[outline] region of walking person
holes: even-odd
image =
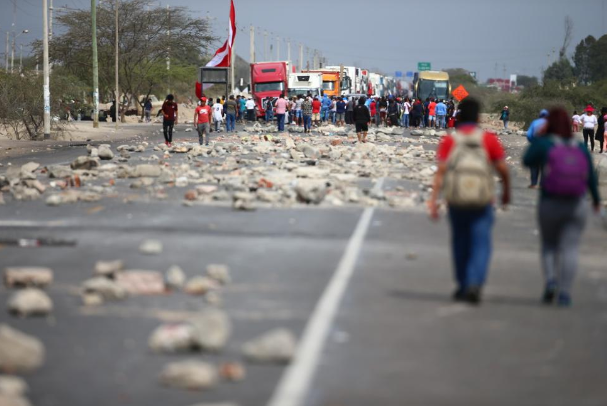
[[[594,139],[599,143],[599,153],[602,154],[604,150],[605,132],[605,122],[607,118],[607,107],[603,107],[599,116],[597,123],[597,127]]]
[[[353,118],[353,110],[354,112],[355,105],[353,97],[350,97],[348,101],[347,100],[346,115],[346,124],[352,125],[354,123]]]
[[[369,104],[370,115],[375,122],[376,126],[378,126],[378,111],[377,109],[378,105],[376,100],[374,98]]]
[[[172,94],[168,94],[163,104],[161,109],[163,114],[163,131],[165,140],[165,144],[170,147],[172,144],[173,129],[175,124],[177,124],[178,120],[178,104],[174,101],[174,97]]]
[[[302,113],[304,129],[304,133],[311,133],[312,120],[313,108],[311,99],[308,95],[302,103]]]
[[[408,129],[410,125],[410,114],[412,107],[411,103],[409,98],[407,96],[404,101],[403,106],[402,104],[403,109],[403,113],[401,119],[401,124],[404,128]]]
[[[379,109],[378,107],[379,114],[379,120],[383,126],[387,126],[387,115],[388,103],[386,98],[382,97],[379,101]],[[379,127],[379,124],[376,125]]]
[[[236,116],[239,108],[237,103],[235,100],[233,95],[229,95],[229,100],[225,103],[224,107],[226,112],[226,132],[235,132],[235,128]]]
[[[540,113],[539,117],[530,124],[527,134],[527,139],[529,143],[533,143],[534,140],[542,136],[546,133],[547,127],[547,119],[549,114],[548,110],[543,109]],[[527,188],[534,189],[539,188],[539,182],[542,170],[542,166],[530,166],[530,184]]]
[[[264,107],[265,111],[265,118],[266,124],[270,123],[273,121],[274,111],[274,102],[271,96],[265,99]]]
[[[575,133],[579,132],[579,130],[581,122],[581,116],[576,112],[578,111],[574,111],[572,118],[572,122],[573,132]]]
[[[244,97],[245,96],[240,96],[239,101],[239,107],[240,111],[239,120],[241,123],[244,123],[245,117],[247,110],[246,104],[247,102]]]
[[[590,139],[591,151],[594,152],[594,136],[595,128],[598,123],[597,117],[593,115],[594,109],[592,106],[588,105],[585,110],[586,114],[581,117],[581,121],[583,130],[583,134],[585,146],[588,148],[588,142]]]
[[[321,119],[322,118],[320,113],[322,104],[321,103],[318,99],[318,97],[314,97],[314,99],[312,102],[312,119],[314,123],[314,125],[318,127],[320,125]]]
[[[199,145],[203,145],[204,141],[208,147],[209,143],[209,139],[211,127],[210,127],[212,116],[212,112],[211,108],[206,104],[207,100],[204,96],[201,99],[201,104],[196,108],[194,116],[194,126],[198,133],[199,137]],[[206,133],[206,143],[204,138]]]
[[[336,122],[337,126],[343,127],[345,124],[345,120],[346,104],[343,100],[343,98],[339,97],[336,103]]]
[[[437,103],[435,102],[433,98],[429,101],[428,108],[428,127],[433,129],[436,125],[436,107]]]
[[[221,103],[221,99],[217,98],[215,103],[212,108],[213,112],[213,121],[215,125],[215,131],[219,133],[221,129],[221,125],[223,121],[223,117],[224,113],[223,104]]]
[[[572,132],[568,113],[562,108],[551,109],[548,119],[547,135],[533,142],[524,154],[523,163],[529,167],[540,166],[545,168],[538,208],[538,220],[541,232],[541,254],[545,285],[542,302],[549,305],[556,299],[558,306],[568,307],[572,304],[571,291],[577,269],[580,240],[585,227],[588,210],[586,195],[590,191],[595,212],[600,211],[600,200],[596,174],[590,153],[585,145],[575,140]]]
[[[358,103],[353,113],[353,117],[355,124],[358,141],[360,143],[366,143],[367,141],[368,127],[371,121],[371,116],[369,110],[365,105],[365,97],[361,97],[358,101]]]
[[[505,106],[502,111],[500,115],[500,120],[503,121],[504,129],[507,130],[508,128],[510,111],[509,113],[509,107],[507,106]]]
[[[421,100],[416,100],[413,105],[412,116],[413,114],[413,124],[416,129],[419,129],[422,125],[424,113],[424,108],[422,103]]]
[[[322,122],[326,123],[329,118],[329,113],[331,106],[332,102],[330,98],[325,94],[324,93],[321,101],[321,105],[320,118]]]
[[[479,127],[480,103],[468,97],[460,105],[460,123],[455,134],[443,137],[438,148],[437,157],[439,164],[434,180],[433,190],[428,206],[431,218],[436,220],[439,216],[438,196],[442,192],[447,203],[452,234],[452,249],[457,287],[453,296],[454,300],[476,304],[480,303],[482,288],[485,282],[490,262],[492,247],[492,229],[494,222],[494,171],[498,173],[502,180],[502,205],[507,206],[510,201],[510,178],[503,148],[495,134],[486,132]]]
[[[153,106],[151,100],[148,98],[147,98],[144,104],[144,114],[146,124],[151,122],[151,113]]]
[[[284,94],[281,94],[279,98],[276,103],[276,110],[277,126],[278,132],[283,132],[285,128],[285,116],[287,112],[288,104],[287,100],[284,98]]]

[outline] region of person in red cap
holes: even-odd
[[[199,135],[199,144],[202,145],[206,134],[206,145],[210,144],[209,143],[210,127],[212,119],[212,115],[211,108],[207,105],[207,101],[206,97],[201,97],[201,105],[196,108],[194,116],[194,127],[196,128]]]
[[[593,115],[594,109],[590,104],[585,109],[586,114],[581,117],[583,132],[584,142],[587,149],[588,147],[588,142],[590,139],[591,151],[594,152],[594,136],[595,128],[598,123],[596,116]]]

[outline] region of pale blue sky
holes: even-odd
[[[276,36],[281,38],[281,59],[286,59],[286,37],[292,40],[292,59],[297,61],[299,43],[321,51],[331,64],[356,64],[364,68],[381,70],[391,75],[397,70],[415,70],[418,61],[430,61],[435,69],[459,67],[478,72],[480,78],[485,79],[497,75],[503,78],[505,65],[507,75],[514,73],[540,75],[554,50],[558,52],[563,39],[565,16],[570,15],[574,22],[574,37],[569,54],[581,39],[589,35],[600,36],[604,34],[607,0],[582,0],[574,1],[552,0],[433,0],[429,2],[404,0],[336,0],[330,1],[308,0],[304,2],[277,0],[235,0],[239,29],[236,41],[237,53],[249,59],[249,25],[257,26],[256,47],[258,61],[263,58],[263,31],[269,31],[268,43],[274,47],[270,60],[276,60]],[[195,15],[212,17],[216,34],[225,37],[230,0],[161,0],[160,5],[185,6]],[[17,4],[16,32],[29,28],[31,34],[19,36],[18,43],[41,37],[42,23],[41,0],[16,0]],[[7,29],[11,30],[13,19],[13,0],[0,0],[0,22],[2,63]],[[90,8],[90,0],[54,0],[54,7]]]

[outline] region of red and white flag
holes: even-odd
[[[232,49],[234,42],[236,33],[235,10],[234,4],[233,0],[231,0],[230,14],[229,29],[229,36],[228,38],[222,47],[218,49],[213,58],[207,63],[206,67],[230,67],[231,63]]]

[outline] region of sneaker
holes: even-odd
[[[552,304],[556,296],[557,288],[556,283],[554,282],[548,282],[546,285],[544,292],[542,296],[542,303],[547,304]]]
[[[455,290],[452,296],[452,299],[457,302],[460,302],[465,301],[466,297],[465,293],[465,289],[460,287]]]
[[[557,299],[557,305],[560,307],[570,307],[572,304],[571,296],[568,293],[564,292],[560,292]]]
[[[468,287],[465,293],[465,301],[466,301],[471,304],[475,305],[479,305],[481,301],[481,288],[476,286],[470,286],[472,287]]]

